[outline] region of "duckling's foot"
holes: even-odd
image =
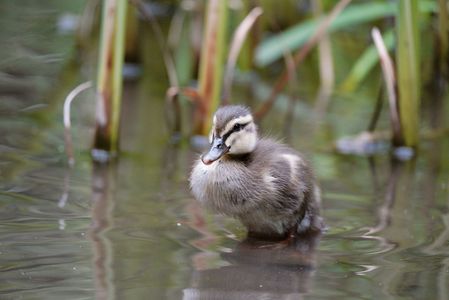
[[[312,215],[308,212],[306,212],[303,218],[298,224],[296,233],[300,235],[311,231],[316,232],[320,232],[324,231],[326,227],[323,220],[320,216],[314,216]]]

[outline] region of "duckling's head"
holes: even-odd
[[[214,115],[212,127],[209,137],[211,147],[208,152],[204,154],[201,158],[204,164],[208,165],[219,159],[225,155],[238,155],[250,153],[255,149],[257,142],[257,128],[250,110],[244,106],[236,105],[230,105],[219,108]]]

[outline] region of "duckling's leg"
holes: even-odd
[[[310,229],[311,225],[311,217],[309,213],[309,212],[306,211],[303,218],[302,219],[298,224],[297,229],[296,227],[296,232],[299,234],[307,232]]]
[[[321,232],[325,227],[323,220],[321,217],[315,214],[310,212],[307,210],[302,220],[298,223],[297,230],[297,234],[303,234],[308,232],[311,231]]]

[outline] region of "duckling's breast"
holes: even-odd
[[[242,163],[236,162],[219,160],[209,165],[206,165],[199,161],[194,166],[190,179],[190,184],[192,192],[195,198],[204,205],[216,212],[233,216],[239,215],[243,212],[249,209],[249,208],[258,196],[260,188],[255,187],[254,176],[248,175],[249,171]]]

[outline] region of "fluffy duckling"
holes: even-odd
[[[264,238],[284,238],[292,234],[301,233],[311,230],[321,230],[322,222],[319,215],[320,199],[320,191],[317,185],[311,168],[306,160],[296,151],[284,145],[269,139],[259,139],[256,125],[249,109],[242,106],[232,105],[219,108],[215,113],[209,139],[211,147],[195,164],[190,177],[190,184],[193,195],[201,203],[215,212],[237,218],[247,227],[249,237]]]

